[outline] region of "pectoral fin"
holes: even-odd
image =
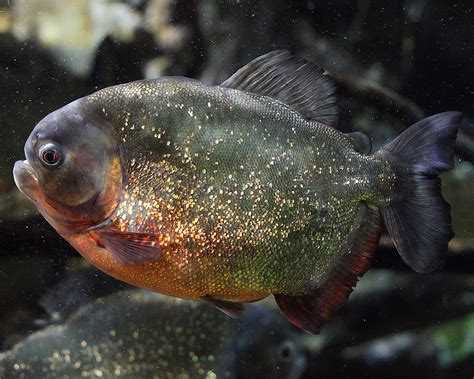
[[[124,232],[106,229],[98,229],[92,233],[98,244],[108,250],[113,256],[116,259],[122,263],[133,264],[140,264],[155,261],[159,259],[161,255],[161,249],[155,234],[149,233],[144,233]]]
[[[275,300],[288,319],[299,328],[314,334],[318,334],[322,326],[341,305],[345,303],[357,281],[367,270],[377,245],[382,230],[381,217],[377,208],[367,207],[367,213],[365,219],[355,231],[350,250],[343,262],[335,268],[324,285],[307,295],[297,296],[292,296],[280,294],[275,294]]]

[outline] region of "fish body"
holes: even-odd
[[[449,211],[439,194],[437,174],[452,167],[453,145],[460,116],[453,111],[423,122],[379,152],[368,156],[367,139],[338,132],[333,86],[321,70],[284,52],[275,52],[259,58],[242,69],[220,86],[209,86],[191,79],[169,78],[139,81],[107,88],[78,100],[49,115],[37,125],[25,147],[28,162],[18,162],[15,168],[15,179],[20,189],[32,199],[54,228],[94,265],[113,276],[132,284],[176,297],[206,300],[230,314],[238,314],[241,303],[256,301],[272,294],[291,321],[303,329],[314,332],[347,297],[358,279],[366,270],[381,233],[382,215],[403,258],[418,271],[429,271],[435,268],[452,233],[448,226],[421,250],[433,246],[434,253],[413,251],[420,246],[406,243],[401,231],[405,226],[400,214],[401,201],[412,195],[412,201],[436,202],[433,218],[449,219]],[[429,181],[431,197],[419,191],[417,175]],[[415,152],[418,138],[423,139],[428,156]],[[447,146],[440,148],[434,132]],[[431,256],[419,262],[415,254]]]
[[[195,81],[168,79],[158,79],[105,89],[84,100],[86,108],[101,102],[104,115],[114,115],[111,123],[123,144],[134,144],[133,155],[127,158],[127,183],[122,194],[123,198],[110,220],[110,228],[124,232],[152,233],[158,235],[161,252],[160,260],[136,265],[136,272],[131,271],[128,265],[99,250],[98,266],[125,280],[153,290],[185,298],[200,298],[207,295],[217,298],[241,301],[254,301],[273,293],[303,294],[308,284],[321,286],[341,255],[348,253],[340,246],[348,246],[356,219],[366,208],[360,201],[372,198],[383,200],[385,186],[388,194],[392,179],[389,166],[380,161],[357,153],[346,136],[335,129],[316,122],[308,121],[286,105],[266,97],[218,87],[210,87]],[[112,258],[103,263],[101,258],[107,255]],[[144,105],[141,99],[146,95],[148,100]],[[138,275],[144,268],[147,274]]]
[[[32,334],[17,344],[10,350],[0,353],[0,376],[7,378],[79,378],[83,377],[160,378],[242,378],[257,377],[298,379],[305,368],[305,357],[296,332],[280,315],[260,305],[252,305],[246,317],[238,320],[232,319],[203,304],[169,298],[146,291],[136,289],[116,293],[96,300],[79,308],[63,323],[45,328]]]

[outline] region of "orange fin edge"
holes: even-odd
[[[352,251],[342,263],[336,267],[330,275],[331,279],[322,287],[317,289],[311,294],[299,296],[294,296],[279,294],[274,295],[277,304],[291,322],[299,328],[314,334],[319,334],[323,324],[327,322],[338,308],[346,302],[358,280],[367,270],[372,259],[379,241],[382,230],[382,219],[378,209],[372,206],[368,206],[367,220],[359,228],[354,238]]]

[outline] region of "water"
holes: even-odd
[[[6,377],[80,377],[107,377],[118,372],[125,377],[216,377],[384,377],[407,377],[471,378],[474,372],[474,270],[474,171],[472,165],[473,116],[472,99],[473,68],[472,13],[467,5],[421,0],[389,3],[382,1],[327,2],[270,0],[254,1],[169,0],[157,1],[109,1],[13,0],[0,2],[0,349],[0,377]],[[443,176],[443,193],[451,205],[455,234],[445,268],[431,275],[413,274],[401,261],[389,239],[383,238],[371,271],[362,279],[347,305],[341,308],[319,336],[311,336],[291,328],[270,301],[261,305],[266,318],[273,321],[264,325],[262,316],[250,311],[239,321],[225,318],[206,305],[198,305],[208,317],[218,317],[215,330],[192,325],[188,339],[169,338],[167,326],[175,332],[181,322],[193,319],[194,307],[189,304],[179,309],[182,319],[162,310],[175,306],[174,300],[136,291],[94,270],[56,234],[15,187],[11,174],[14,161],[24,158],[23,145],[35,123],[50,112],[71,101],[106,86],[159,75],[183,75],[218,84],[252,58],[278,48],[289,49],[334,73],[379,83],[411,101],[407,107],[394,107],[393,98],[375,97],[351,87],[354,82],[340,79],[341,130],[362,130],[372,137],[375,150],[419,116],[455,109],[464,112],[462,145],[453,171]],[[154,338],[146,341],[147,351],[163,349],[163,338],[169,351],[181,351],[170,359],[133,362],[142,352],[143,329]],[[190,369],[194,353],[191,341],[203,333],[211,349],[201,367]],[[83,320],[77,342],[66,342],[67,331],[78,320]],[[101,338],[98,330],[110,336],[112,325],[119,325],[115,333],[128,338]],[[134,304],[133,295],[139,293],[155,305]],[[33,352],[33,341],[39,341],[41,348]],[[93,317],[80,319],[91,308]],[[92,338],[98,353],[87,343]],[[75,369],[78,359],[85,365]]]

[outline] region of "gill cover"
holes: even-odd
[[[111,124],[101,112],[95,109],[83,99],[79,99],[48,115],[36,125],[25,145],[25,153],[28,163],[31,167],[32,176],[36,178],[38,190],[31,194],[26,193],[36,204],[41,212],[57,227],[81,229],[100,223],[110,215],[118,204],[123,182],[120,153],[116,138]]]

